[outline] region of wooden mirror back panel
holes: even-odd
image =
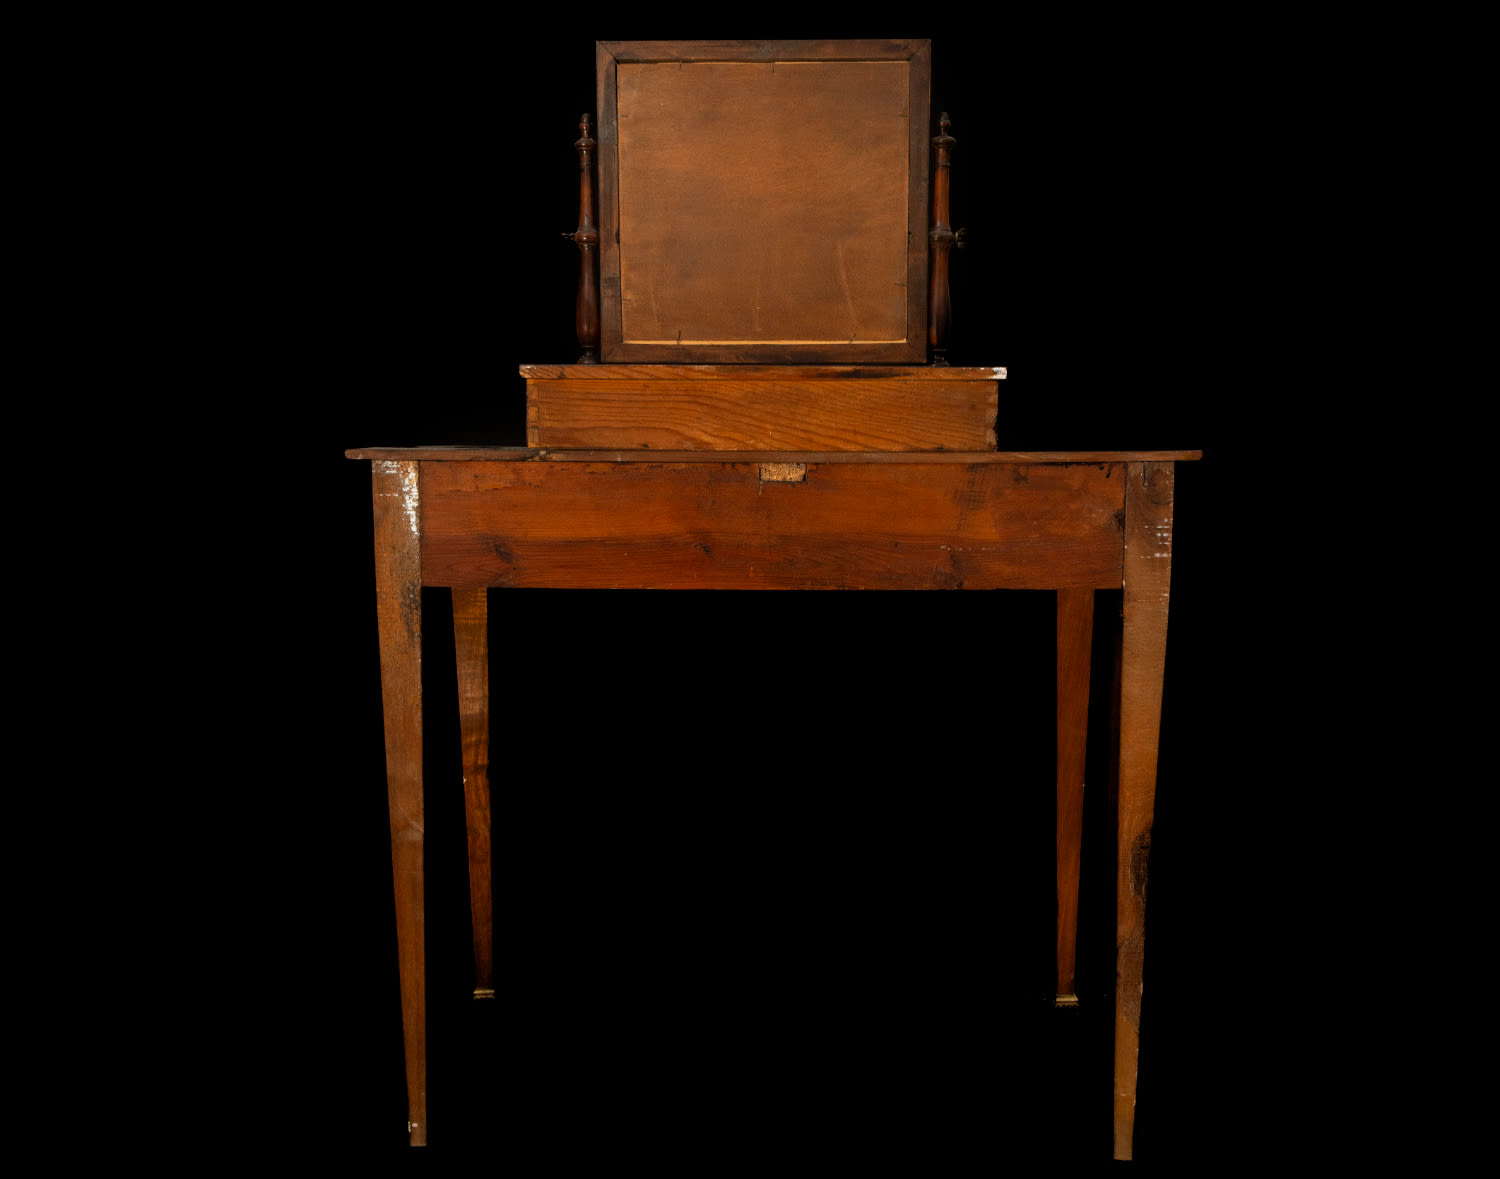
[[[601,324],[602,360],[619,363],[924,363],[926,356],[930,119],[930,45],[929,41],[599,42],[597,47]]]

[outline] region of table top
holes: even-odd
[[[529,380],[562,379],[598,381],[605,380],[736,380],[740,381],[835,380],[969,381],[1007,379],[1007,368],[989,366],[887,365],[869,364],[857,365],[651,364],[522,364],[519,373]]]
[[[1128,451],[796,451],[774,450],[735,451],[719,450],[584,450],[520,447],[428,446],[420,447],[367,447],[346,450],[345,457],[358,460],[462,462],[519,462],[704,463],[725,464],[769,462],[818,464],[841,463],[919,464],[1092,464],[1191,461],[1202,459],[1200,450]]]

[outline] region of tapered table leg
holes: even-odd
[[[378,461],[372,462],[378,619],[397,934],[409,1112],[408,1131],[412,1146],[426,1144],[426,1041],[424,900],[421,654],[421,581],[419,465],[416,461]]]
[[[1118,786],[1117,937],[1114,1150],[1116,1159],[1132,1159],[1143,982],[1144,940],[1149,852],[1153,817],[1170,585],[1174,464],[1142,462],[1128,464],[1123,585],[1123,620],[1120,695],[1120,754]]]
[[[487,590],[483,587],[452,590],[461,733],[475,973],[474,998],[494,998],[489,765],[489,693],[487,627]]]
[[[1094,593],[1093,589],[1070,589],[1057,593],[1057,657],[1056,858],[1057,888],[1056,1005],[1076,1006],[1075,976],[1084,779],[1087,734]]]

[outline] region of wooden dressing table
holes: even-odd
[[[996,449],[995,410],[1004,369],[946,367],[946,262],[957,235],[947,226],[948,123],[928,134],[926,42],[600,43],[600,143],[583,124],[581,167],[579,363],[528,366],[528,447],[356,448],[347,457],[371,463],[382,680],[411,1144],[427,1143],[423,820],[422,587],[448,587],[453,593],[477,997],[495,997],[489,779],[488,590],[492,588],[811,589],[1031,589],[1057,592],[1058,1003],[1072,1003],[1094,590],[1124,590],[1119,702],[1115,1157],[1131,1157],[1141,999],[1146,876],[1153,808],[1171,566],[1174,463],[1200,458],[1198,451],[1016,453]],[[744,292],[763,249],[731,249],[727,273],[721,272],[722,216],[689,249],[660,231],[680,226],[681,207],[657,224],[657,200],[622,158],[633,144],[651,176],[666,168],[672,193],[683,187],[667,114],[698,68],[719,107],[752,90],[754,113],[771,132],[749,155],[760,160],[794,128],[839,135],[882,160],[869,170],[876,192],[857,219],[879,243],[858,249],[828,220],[809,238],[794,217],[767,222],[799,251],[819,254],[807,271],[751,300],[708,298],[710,289]],[[768,170],[793,210],[847,189],[849,167],[828,178],[793,154]],[[761,104],[776,72],[795,80],[789,113]],[[790,339],[799,302],[814,306],[807,339]],[[701,306],[711,310],[698,332],[672,327]],[[601,169],[599,227],[595,223],[592,157],[597,147]],[[708,166],[708,188],[746,212]],[[878,322],[871,344],[847,324]],[[863,109],[881,115],[867,135],[858,132]],[[937,178],[929,195],[928,142],[936,149]],[[830,234],[839,239],[827,252],[809,244]],[[854,90],[854,115],[835,109]]]

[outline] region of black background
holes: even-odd
[[[743,1160],[889,1160],[925,1172],[1053,1150],[1078,1165],[1110,1156],[1113,919],[1100,764],[1091,763],[1077,1011],[1052,1011],[1051,596],[499,593],[491,598],[497,992],[485,1011],[470,1004],[463,823],[445,593],[426,592],[430,1142],[425,1154],[594,1166],[635,1158],[714,1171]],[[404,1155],[406,1113],[386,816],[367,465],[342,458],[350,446],[524,442],[522,363],[572,360],[578,116],[594,109],[594,37],[664,32],[619,21],[583,34],[426,20],[305,27],[267,59],[243,98],[247,164],[225,182],[247,215],[222,229],[251,305],[224,366],[223,398],[247,439],[229,457],[252,508],[233,557],[251,589],[239,611],[273,623],[244,630],[248,735],[241,749],[257,868],[234,944],[236,1049],[258,1100],[213,1102],[213,1120],[248,1141],[283,1135],[289,1151]],[[997,425],[1000,448],[1197,448],[1204,461],[1178,466],[1173,602],[1154,840],[1137,1141],[1142,1163],[1255,1153],[1288,1123],[1265,1113],[1280,936],[1244,905],[1268,854],[1244,787],[1262,751],[1255,695],[1243,687],[1245,599],[1236,570],[1257,491],[1245,307],[1221,300],[1221,271],[1238,250],[1219,110],[1171,53],[1131,58],[1152,29],[1060,26],[1004,17],[933,40],[932,109],[954,120],[953,217],[970,244],[953,258],[954,364],[1008,365]],[[1100,657],[1118,596],[1100,595]]]

